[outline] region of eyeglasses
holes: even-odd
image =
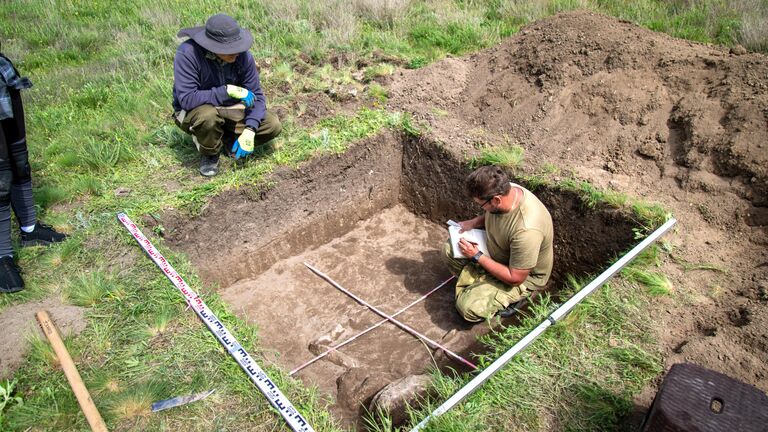
[[[480,205],[481,209],[485,209],[484,208],[495,196],[496,195],[489,197],[487,200]]]

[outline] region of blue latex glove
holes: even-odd
[[[235,142],[233,146],[232,151],[233,155],[236,160],[242,157],[244,157],[252,153],[254,149],[254,141],[255,133],[251,128],[246,128]]]
[[[227,85],[226,88],[228,96],[232,98],[238,99],[242,101],[246,108],[250,108],[254,105],[255,97],[253,93],[249,90],[245,88],[237,86],[231,85]]]
[[[251,91],[247,90],[247,96],[241,100],[247,108],[250,108],[254,106],[255,100],[255,96]]]

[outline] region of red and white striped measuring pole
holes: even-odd
[[[393,318],[349,291],[340,285],[328,276],[308,263],[304,262],[305,266],[318,276],[359,303],[368,308],[375,313],[386,319],[402,329],[425,342],[435,348],[441,349],[450,357],[468,366],[473,370],[477,370],[477,366],[462,357],[410,327]]]
[[[293,369],[288,375],[292,376],[316,361],[321,359],[327,355],[348,344],[378,327],[388,322],[388,319],[384,319],[371,326],[359,333],[351,337],[340,343],[329,348],[324,352],[308,361]],[[452,276],[428,292],[391,315],[393,318],[399,315],[421,301],[425,299],[430,295],[444,286],[449,282],[453,280],[457,276]]]
[[[173,284],[181,293],[188,304],[245,372],[251,380],[286,421],[291,429],[296,432],[314,432],[314,430],[244,348],[240,344],[202,300],[187,284],[162,255],[143,234],[137,226],[123,213],[118,213],[117,218],[131,234],[150,258],[163,272]]]

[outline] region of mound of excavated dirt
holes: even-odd
[[[448,59],[421,70],[402,72],[392,85],[392,105],[411,111],[437,128],[435,133],[446,141],[482,142],[487,133],[499,135],[528,149],[530,158],[556,160],[574,165],[591,164],[615,174],[653,178],[674,177],[683,188],[696,190],[724,186],[762,209],[768,204],[768,124],[768,59],[760,54],[731,55],[725,50],[674,39],[614,19],[589,12],[562,14],[526,27],[515,37],[498,46],[463,59]],[[710,175],[721,177],[726,184],[714,178]]]
[[[672,259],[661,268],[676,283],[676,299],[662,298],[650,309],[667,365],[686,360],[703,365],[768,390],[768,256],[766,252],[768,215],[768,57],[758,54],[734,55],[725,49],[677,40],[607,16],[585,12],[564,13],[532,24],[498,46],[461,59],[449,58],[423,69],[398,71],[390,86],[390,107],[410,112],[428,125],[429,134],[450,148],[472,152],[482,145],[516,144],[525,148],[526,170],[533,171],[549,163],[598,185],[665,205],[680,222],[675,235],[668,236],[673,246]],[[711,264],[724,271],[692,269],[682,263]],[[648,388],[637,401],[647,406],[656,388]]]

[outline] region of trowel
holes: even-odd
[[[151,407],[151,411],[155,412],[179,406],[194,402],[205,398],[215,392],[215,389],[213,389],[208,391],[190,395],[176,397],[152,403]]]

